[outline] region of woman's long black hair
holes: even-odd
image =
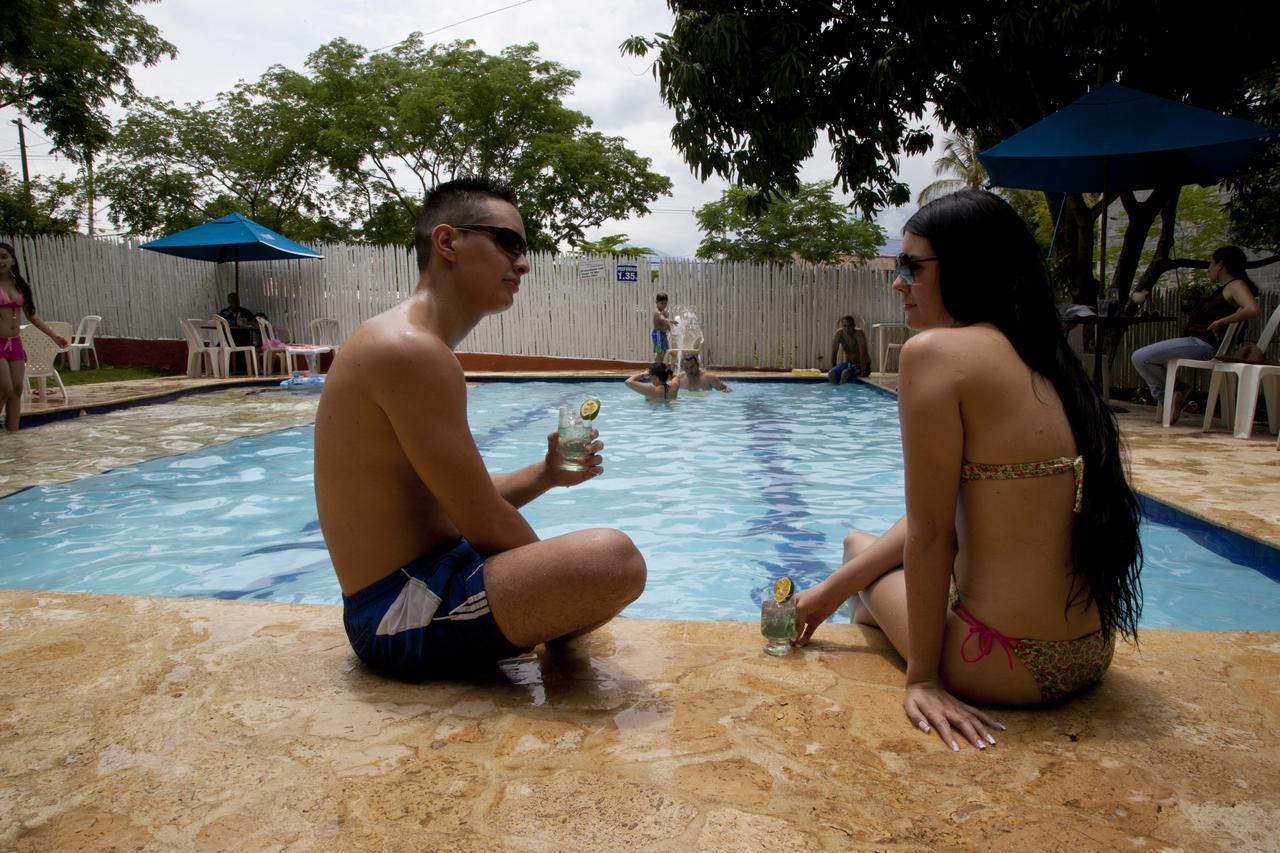
[[[1212,260],[1222,263],[1228,272],[1233,278],[1242,280],[1255,298],[1259,295],[1259,289],[1256,283],[1248,276],[1246,267],[1247,259],[1243,250],[1233,245],[1227,245],[1219,248],[1212,253]]]
[[[16,251],[11,244],[0,242],[0,249],[6,250],[13,260],[10,272],[24,300],[24,310],[29,317],[35,314],[34,298],[31,287],[22,275],[19,268]]]
[[[928,240],[940,264],[941,297],[949,314],[962,324],[990,323],[1002,332],[1027,366],[1052,384],[1062,403],[1080,455],[1084,457],[1082,509],[1073,522],[1072,552],[1075,580],[1067,608],[1080,601],[1096,606],[1104,634],[1119,630],[1126,638],[1135,638],[1142,605],[1140,574],[1143,553],[1138,534],[1140,507],[1124,471],[1118,425],[1067,342],[1054,303],[1047,267],[1029,230],[1010,205],[994,194],[976,190],[963,190],[928,203],[910,218],[903,229]]]
[[[655,361],[650,365],[649,372],[651,376],[660,382],[664,390],[664,397],[667,390],[671,372],[670,368],[663,361]]]

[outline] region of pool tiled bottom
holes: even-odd
[[[825,625],[815,646],[780,660],[759,653],[759,632],[750,624],[618,620],[590,637],[509,665],[487,683],[399,684],[368,674],[349,652],[336,607],[0,591],[0,846],[10,849],[558,850],[563,849],[1102,849],[1273,850],[1280,818],[1280,644],[1275,633],[1144,632],[1141,653],[1125,646],[1099,689],[1055,711],[1000,711],[1008,729],[995,749],[951,751],[907,725],[901,709],[901,665],[877,632],[850,625]]]

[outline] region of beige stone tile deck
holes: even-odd
[[[877,632],[850,625],[824,626],[814,646],[781,660],[765,656],[752,624],[618,620],[589,639],[513,664],[485,683],[400,684],[367,673],[349,651],[335,607],[3,591],[0,599],[0,846],[14,850],[332,850],[619,850],[960,849],[983,850],[1275,850],[1280,822],[1280,641],[1274,633],[1145,632],[1141,653],[1125,647],[1100,688],[1057,711],[1000,711],[1008,729],[993,749],[952,752],[908,725],[901,710],[901,665]]]
[[[952,753],[907,725],[901,711],[901,665],[878,633],[850,625],[825,625],[815,646],[784,660],[767,658],[753,624],[619,620],[587,639],[518,663],[484,684],[399,685],[365,672],[348,649],[337,608],[0,590],[0,848],[23,850],[104,849],[514,849],[1108,849],[1274,850],[1280,847],[1280,632],[1143,632],[1141,652],[1125,647],[1099,689],[1057,710],[1000,712],[1009,729],[995,750]],[[46,425],[0,440],[0,493],[310,421],[316,399],[242,390]],[[1263,540],[1279,541],[1275,439],[1241,442],[1188,425],[1164,432],[1136,415],[1122,418],[1138,486],[1209,518],[1215,514]]]

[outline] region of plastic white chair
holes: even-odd
[[[22,327],[20,334],[26,355],[25,380],[22,395],[26,399],[32,399],[33,395],[30,389],[30,383],[35,382],[38,386],[38,400],[42,401],[46,399],[47,391],[47,380],[51,378],[56,382],[64,404],[68,399],[67,390],[54,366],[54,360],[61,351],[56,343],[33,325]]]
[[[76,329],[74,337],[70,337],[70,343],[67,354],[71,371],[76,371],[80,370],[81,353],[92,355],[95,367],[101,367],[94,343],[97,328],[103,318],[98,315],[87,315],[81,319]]]
[[[220,364],[220,377],[230,377],[231,355],[238,352],[244,355],[247,371],[251,371],[254,377],[260,376],[256,350],[252,344],[243,346],[236,345],[230,325],[226,319],[220,315],[213,315],[212,320],[216,326],[215,335],[217,339],[218,353]]]
[[[1214,362],[1202,430],[1206,431],[1210,429],[1224,379],[1228,376],[1234,377],[1236,387],[1233,432],[1236,438],[1248,439],[1252,432],[1257,400],[1260,390],[1265,394],[1269,430],[1273,433],[1280,430],[1280,370],[1278,366],[1230,362]],[[1263,329],[1257,345],[1265,354],[1280,326],[1280,305],[1272,313]],[[1229,396],[1223,402],[1224,422],[1231,407]]]
[[[277,339],[273,324],[263,317],[257,317],[257,321],[262,342],[262,375],[272,375],[275,361],[278,357],[282,371],[287,371],[288,365],[286,346],[273,346],[270,342]]]
[[[1173,400],[1178,369],[1187,368],[1213,371],[1214,366],[1221,363],[1210,359],[1174,359],[1165,363],[1166,377],[1164,395],[1161,406],[1161,422],[1163,427],[1170,428],[1173,415],[1173,408],[1170,404]],[[1219,356],[1224,355],[1229,351],[1242,324],[1238,322],[1229,325],[1215,354]],[[1230,402],[1229,398],[1224,403],[1224,409],[1228,408]],[[1225,415],[1230,423],[1230,412]]]
[[[199,318],[188,318],[179,320],[184,339],[188,348],[188,355],[186,375],[190,378],[197,378],[216,375],[215,368],[215,354],[209,345],[200,327],[205,321]]]
[[[340,332],[340,326],[338,320],[330,318],[317,318],[310,322],[311,343],[317,346],[329,347],[336,357],[342,343]]]
[[[891,372],[887,368],[889,356],[896,351],[900,352],[905,341],[910,335],[910,329],[906,324],[898,323],[875,323],[871,328],[875,335],[877,351],[877,365],[879,372],[885,373]],[[891,335],[896,338],[899,333],[902,333],[902,340],[889,341],[886,336]]]

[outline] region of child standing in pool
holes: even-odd
[[[665,292],[659,292],[655,298],[655,309],[653,313],[651,337],[654,354],[653,358],[654,362],[667,362],[667,353],[670,349],[668,333],[673,329],[677,321],[670,317],[667,311],[668,297]]]

